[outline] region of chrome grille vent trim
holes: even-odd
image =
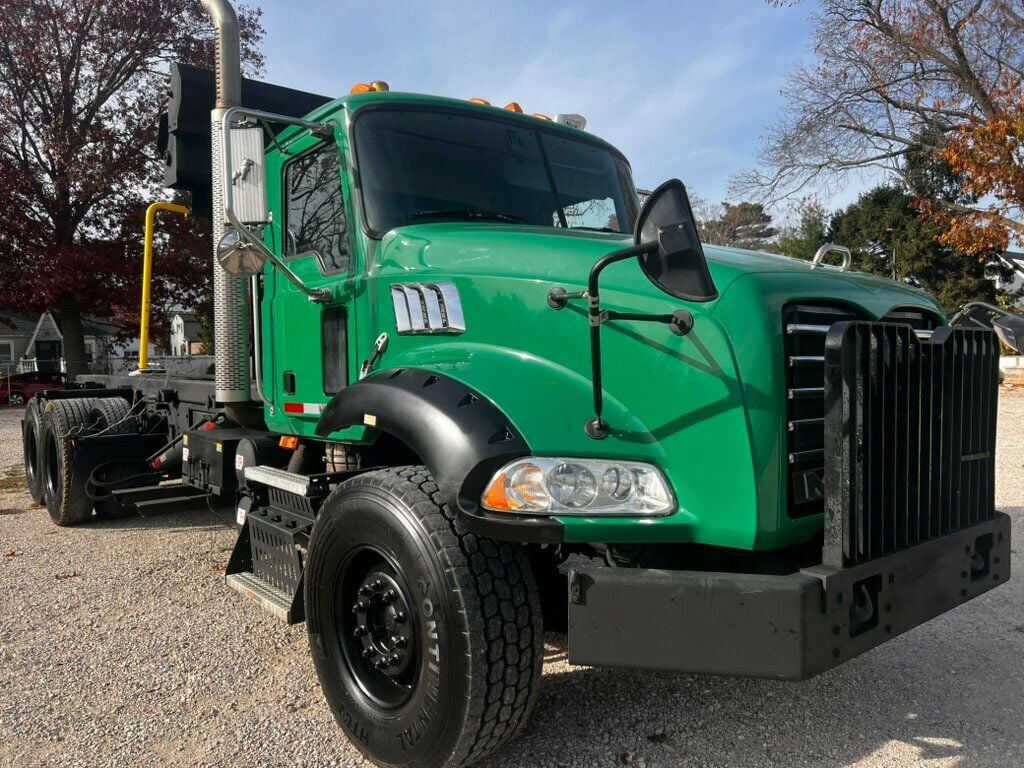
[[[451,283],[409,283],[391,285],[391,292],[395,315],[397,331],[400,335],[417,334],[456,334],[465,332],[466,326],[460,297],[457,288]]]

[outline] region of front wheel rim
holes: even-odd
[[[345,666],[367,702],[380,709],[393,709],[407,702],[414,692],[421,668],[421,656],[417,640],[419,635],[418,616],[406,578],[397,562],[377,549],[369,546],[362,546],[349,553],[340,571],[335,612],[335,627]]]

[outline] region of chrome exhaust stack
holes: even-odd
[[[241,78],[239,29],[236,12],[228,0],[202,0],[202,4],[214,23],[217,35],[216,92],[215,108],[211,113],[212,169],[212,199],[213,285],[216,400],[223,403],[249,403],[252,399],[250,380],[249,329],[246,279],[229,275],[221,266],[216,257],[216,249],[226,231],[224,177],[222,151],[223,118],[228,109],[241,106]]]

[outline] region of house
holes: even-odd
[[[183,311],[173,314],[171,321],[170,346],[170,355],[175,356],[183,356],[202,355],[204,351],[201,336],[201,326],[196,313]]]
[[[44,312],[38,315],[0,308],[0,375],[23,370],[57,371],[66,369],[63,339],[58,312]],[[117,340],[122,329],[109,321],[88,317],[82,320],[87,364],[92,372],[101,372],[109,368],[109,358],[131,355],[133,348],[137,356],[138,340]]]

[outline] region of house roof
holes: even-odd
[[[0,336],[11,337],[32,337],[39,321],[39,315],[19,312],[4,309],[0,309]]]
[[[32,337],[43,313],[27,313],[0,308],[0,336]],[[84,335],[92,337],[110,337],[121,333],[123,329],[111,321],[93,317],[84,317],[82,321]],[[59,330],[61,325],[59,313],[55,311],[50,313]]]

